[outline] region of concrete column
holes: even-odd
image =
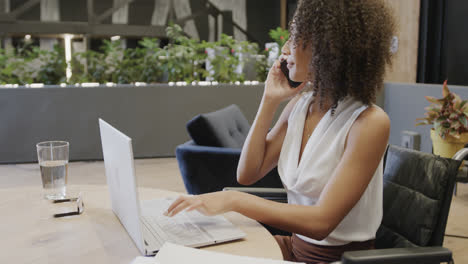
[[[186,17],[191,15],[192,13],[189,0],[172,0],[174,1],[174,5],[175,13],[177,18],[181,18]],[[183,29],[187,34],[193,38],[195,38],[199,39],[199,35],[194,20],[190,20],[188,21],[187,21]]]
[[[45,50],[49,50],[49,51],[53,50],[53,48],[57,43],[58,45],[58,40],[54,38],[40,38],[40,49]]]
[[[13,46],[11,37],[7,37],[3,38],[3,47],[5,50],[9,50],[13,49]]]
[[[50,51],[53,50],[54,47],[57,43],[58,45],[58,40],[54,38],[40,38],[40,49],[42,50],[46,50]]]
[[[3,12],[7,13],[10,12],[10,0],[0,0],[0,11]],[[1,46],[5,49],[11,49],[12,47],[12,40],[11,38],[7,36],[3,36]]]
[[[214,17],[210,15],[208,18],[209,31],[208,36],[208,41],[212,42],[216,41],[216,40],[218,36],[217,31],[216,33],[214,29],[215,27],[215,19]]]
[[[155,0],[155,4],[151,24],[154,25],[164,26],[167,25],[168,16],[171,7],[170,2],[171,1],[173,2],[173,6],[176,18],[182,18],[191,15],[192,13],[189,0]],[[199,38],[198,31],[195,24],[193,20],[189,20],[185,25],[183,29],[190,36],[194,38]]]
[[[221,16],[213,16],[209,15],[208,20],[209,34],[208,41],[213,42],[219,40],[222,32],[223,20]]]
[[[170,7],[170,1],[172,0],[155,0],[155,2],[151,23],[153,25],[162,26],[166,25]]]
[[[59,0],[41,0],[40,7],[40,17],[41,21],[60,21],[59,6]]]
[[[112,14],[112,23],[115,24],[128,24],[129,10],[128,4],[126,4],[115,12],[115,13]],[[120,4],[126,0],[114,0],[113,2],[113,6],[116,6]],[[126,39],[122,39],[122,37],[120,40],[123,48],[126,48]]]
[[[128,4],[126,4],[115,12],[115,13],[112,14],[112,23],[115,24],[128,24],[129,8]],[[113,2],[113,6],[116,6],[122,3],[123,2],[125,2],[125,0],[114,0]]]
[[[86,40],[87,39],[83,38],[83,41],[73,41],[72,43],[72,47],[73,51],[78,52],[85,52],[86,50]]]
[[[245,30],[247,30],[247,19],[246,0],[211,0],[212,3],[221,10],[232,11],[233,21],[237,23],[241,27]],[[247,36],[237,29],[234,29],[234,38],[238,40],[247,40]],[[210,32],[215,30],[214,20],[210,20]],[[220,25],[220,29],[224,26]]]
[[[40,20],[43,21],[60,21],[59,4],[59,0],[41,0],[40,5]],[[52,50],[55,44],[59,43],[58,42],[56,38],[41,38],[40,41],[40,48],[44,50]]]

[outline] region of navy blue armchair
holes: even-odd
[[[176,156],[185,187],[189,194],[199,194],[223,190],[224,187],[239,187],[243,185],[237,184],[236,173],[242,146],[250,128],[250,125],[237,105],[231,105],[227,107],[210,113],[197,115],[186,124],[187,130],[192,139],[176,148]],[[275,168],[261,180],[252,187],[274,187],[278,188],[282,186],[279,176]]]

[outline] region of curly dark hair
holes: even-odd
[[[312,88],[320,100],[320,108],[325,98],[332,98],[332,114],[336,108],[340,100],[349,95],[354,97],[368,105],[375,102],[376,93],[383,85],[386,64],[391,64],[391,57],[390,47],[395,25],[391,9],[387,7],[383,0],[301,0],[299,3],[290,25],[291,38],[294,45],[312,49],[312,58],[309,64],[309,74],[308,78],[312,83]]]

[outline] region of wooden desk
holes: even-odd
[[[59,264],[70,263],[110,263],[114,264],[121,263],[128,264],[137,256],[141,255],[132,240],[111,210],[107,186],[88,185],[70,186],[73,191],[80,190],[83,194],[83,200],[86,208],[82,215],[55,219],[41,212],[45,204],[42,198],[42,186],[0,189],[0,263],[55,263]],[[247,235],[245,239],[233,242],[205,247],[204,249],[247,256],[277,259],[282,259],[281,251],[275,240],[268,231],[255,221],[233,212],[225,215],[231,222],[243,230]],[[139,194],[141,200],[178,195],[177,193],[155,189],[145,188],[139,188]]]

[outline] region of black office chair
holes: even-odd
[[[384,159],[384,180],[383,203],[384,213],[382,223],[376,235],[376,250],[346,252],[342,259],[342,264],[364,264],[371,263],[375,264],[396,263],[400,264],[411,263],[431,263],[450,262],[452,258],[450,250],[442,248],[449,210],[456,177],[461,161],[468,153],[468,149],[458,152],[452,160],[421,152],[390,145],[387,149]],[[246,188],[224,188],[248,192],[252,194],[278,201],[286,201],[286,194],[284,190],[276,189]]]

